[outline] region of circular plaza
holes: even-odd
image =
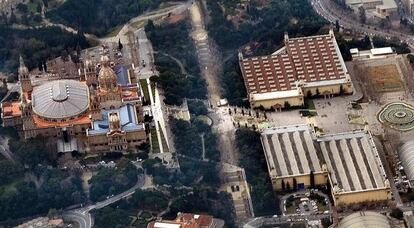
[[[414,127],[414,107],[408,104],[399,102],[395,102],[397,103],[391,103],[383,107],[381,110],[378,114],[378,120],[383,124],[400,131],[408,131],[413,129]]]

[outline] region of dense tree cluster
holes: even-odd
[[[14,10],[13,10],[9,13],[4,12],[0,12],[0,24],[2,25],[23,24],[21,25],[32,26],[37,25],[42,22],[42,18],[41,13],[42,7],[40,2],[34,2],[34,0],[32,0],[28,3],[23,3],[21,2],[17,4]],[[28,6],[30,3],[30,7]]]
[[[130,204],[138,206],[138,208],[142,210],[155,211],[159,212],[167,208],[168,204],[168,198],[161,192],[154,190],[141,190],[139,189],[135,191],[135,192],[128,201]]]
[[[46,63],[46,60],[60,56],[62,52],[73,53],[77,46],[84,48],[90,46],[84,36],[80,34],[76,35],[65,31],[57,27],[49,27],[33,29],[26,29],[22,30],[18,29],[14,29],[0,24],[0,71],[12,72],[16,72],[19,61],[19,55],[23,56],[26,64],[30,69],[38,67]]]
[[[173,119],[170,122],[173,134],[174,134],[174,140],[177,153],[193,158],[202,159],[202,143],[201,138],[204,134],[205,154],[205,158],[216,161],[219,160],[219,152],[217,149],[216,137],[212,132],[211,127],[199,119],[194,119],[190,122],[182,120]]]
[[[177,200],[171,205],[169,214],[165,216],[168,216],[173,219],[178,212],[202,213],[206,213],[215,217],[225,219],[227,227],[236,227],[233,220],[234,216],[233,207],[233,203],[231,197],[228,193],[224,192],[218,192],[211,189],[203,189],[197,188],[190,194],[186,194],[181,197]]]
[[[200,75],[200,70],[198,65],[195,47],[189,35],[189,24],[184,21],[171,25],[154,26],[151,21],[150,21],[146,27],[147,34],[153,45],[155,50],[159,52],[156,56],[156,63],[157,69],[160,73],[159,77],[153,77],[155,83],[162,88],[165,94],[165,103],[171,105],[181,105],[183,101],[183,98],[197,98],[202,99],[206,98],[207,91],[205,81]],[[163,54],[167,54],[176,58],[180,61],[187,72],[186,75],[182,73],[180,68],[174,60]]]
[[[139,170],[126,159],[121,159],[117,164],[117,168],[102,168],[94,175],[90,181],[90,199],[95,202],[103,200],[108,196],[117,194],[122,192],[130,188],[136,184],[139,172]]]
[[[251,3],[248,12],[249,19],[244,21],[243,23],[236,27],[231,21],[227,20],[227,14],[223,12],[221,4],[227,5],[226,0],[213,0],[208,2],[208,7],[212,19],[208,26],[209,33],[222,48],[227,49],[235,49],[251,41],[260,41],[264,46],[263,51],[268,53],[274,51],[280,44],[283,38],[284,31],[293,36],[304,36],[313,34],[319,31],[322,26],[326,24],[325,20],[317,15],[313,10],[309,2],[305,0],[272,0],[263,7],[256,6],[254,2]]]
[[[47,17],[48,17],[57,22],[65,24],[78,29],[83,29],[83,31],[100,36],[104,35],[115,27],[125,23],[132,18],[141,14],[145,11],[156,8],[164,1],[162,0],[125,0],[121,1],[115,0],[91,0],[87,1],[81,0],[67,0],[60,6],[58,8],[47,13]]]
[[[228,50],[231,54],[225,64],[224,70],[221,76],[221,83],[224,90],[224,94],[230,104],[237,105],[245,105],[246,92],[238,64],[238,57],[235,50],[248,43],[253,41],[258,42],[253,51],[256,55],[268,54],[274,51],[282,45],[284,32],[288,32],[290,36],[305,36],[317,33],[323,25],[326,25],[326,21],[314,12],[309,2],[305,0],[272,0],[263,7],[258,7],[252,0],[248,12],[248,16],[238,27],[231,21],[226,18],[230,11],[226,10],[235,6],[226,0],[213,0],[207,2],[211,18],[210,22],[207,27],[210,35],[223,50]],[[222,6],[224,5],[225,13]]]
[[[93,211],[94,217],[94,227],[99,228],[121,228],[128,227],[130,220],[129,215],[127,211],[123,209],[114,207],[112,206],[108,206],[99,210]]]
[[[24,168],[20,163],[14,162],[7,160],[0,160],[0,185],[3,185],[11,183],[14,180],[19,178],[23,176],[24,172]]]
[[[247,106],[247,93],[245,87],[243,78],[240,70],[238,56],[235,54],[225,63],[223,72],[220,76],[221,83],[224,93],[224,97],[226,97],[228,101],[231,105],[243,106]]]
[[[32,171],[39,165],[47,165],[51,164],[51,157],[49,153],[45,144],[45,139],[42,137],[38,137],[36,138],[30,139],[23,142],[17,139],[10,139],[9,144],[10,148],[13,153],[18,156],[19,160],[25,165],[29,167]]]
[[[208,110],[203,101],[197,100],[188,100],[188,106],[190,114],[197,116],[202,115],[206,115],[208,114]]]
[[[350,40],[346,40],[342,35],[336,35],[336,39],[343,58],[346,61],[351,61],[352,59],[351,52],[350,54],[350,49],[354,48],[358,48],[360,50],[367,50],[371,48],[371,44],[368,35],[361,39],[358,39],[354,38]]]
[[[0,134],[9,137],[9,145],[10,149],[15,156],[16,161],[0,160],[0,221],[9,220],[12,224],[14,219],[43,214],[47,213],[50,208],[59,209],[86,201],[81,184],[81,180],[78,176],[50,167],[50,157],[44,139],[40,137],[21,142],[15,128],[0,128]]]
[[[401,42],[398,38],[386,39],[384,37],[374,36],[373,39],[373,43],[376,48],[387,47],[392,47],[395,51],[398,54],[402,54],[411,53],[411,52],[406,42]]]
[[[85,197],[81,187],[81,179],[75,176],[71,176],[56,169],[51,169],[43,168],[38,183],[31,181],[24,181],[20,179],[14,180],[14,183],[0,187],[0,221],[3,221],[7,219],[13,219],[30,216],[44,214],[48,212],[50,208],[60,209],[75,204],[83,202]]]
[[[267,165],[266,161],[260,140],[260,135],[261,134],[246,128],[240,128],[236,133],[236,143],[240,153],[240,164],[245,170],[248,183],[252,186],[251,192],[254,210],[256,216],[276,214],[278,211],[279,200],[275,196],[268,173]]]

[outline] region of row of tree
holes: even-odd
[[[107,196],[114,195],[118,194],[130,188],[135,185],[138,179],[138,175],[140,172],[135,166],[131,164],[129,160],[125,159],[122,159],[117,163],[116,168],[106,168],[102,167],[91,179],[89,182],[90,184],[90,199],[94,202],[100,201],[104,200]]]
[[[279,206],[279,200],[272,188],[272,184],[268,172],[266,160],[260,140],[260,134],[247,128],[239,128],[236,132],[236,144],[240,154],[240,166],[245,169],[247,180],[252,187],[251,192],[252,199],[254,210],[256,216],[270,215],[277,214],[279,211],[278,204]]]
[[[195,47],[189,35],[190,26],[187,21],[178,22],[177,24],[156,26],[150,20],[146,27],[147,34],[158,54],[156,56],[156,63],[157,69],[160,73],[159,77],[151,77],[152,82],[156,84],[162,88],[165,94],[165,103],[171,105],[181,105],[184,98],[194,98],[205,99],[207,92],[205,80],[200,75],[200,71],[197,59]],[[186,72],[183,72],[174,58],[179,60]]]

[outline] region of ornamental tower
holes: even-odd
[[[20,82],[22,91],[24,93],[33,91],[32,90],[32,86],[30,78],[28,69],[25,64],[22,56],[21,55],[19,59],[20,65],[18,69],[18,78]]]

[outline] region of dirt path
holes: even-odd
[[[207,86],[209,97],[210,102],[214,105],[220,100],[221,94],[219,79],[218,77],[221,70],[220,56],[213,54],[217,52],[214,43],[208,36],[201,13],[199,5],[195,3],[190,9],[190,15],[191,19],[192,29],[193,30],[191,35],[195,43],[200,66],[202,75],[203,75],[207,83]]]
[[[191,23],[193,28],[192,37],[195,43],[202,75],[205,79],[207,83],[209,103],[214,107],[220,101],[221,95],[221,87],[219,81],[219,77],[222,67],[219,55],[216,53],[219,53],[215,47],[215,42],[208,38],[208,34],[205,28],[204,22],[199,4],[193,4],[190,10]],[[221,153],[221,161],[234,165],[238,165],[237,153],[234,142],[235,138],[235,128],[231,119],[227,111],[223,111],[223,108],[214,108],[215,113],[210,115],[213,121],[213,129],[218,137],[218,148]]]

